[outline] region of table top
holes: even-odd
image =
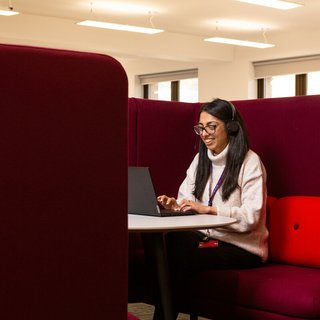
[[[129,231],[150,232],[164,231],[175,230],[186,230],[212,228],[224,226],[234,223],[237,219],[221,216],[200,214],[185,216],[163,217],[158,217],[142,215],[128,214],[128,227]]]

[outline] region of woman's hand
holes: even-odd
[[[162,195],[157,197],[157,201],[166,209],[178,211],[180,210],[179,206],[175,198],[166,196],[167,195]]]
[[[181,202],[179,207],[180,211],[195,211],[200,214],[208,214],[215,215],[217,214],[216,209],[215,207],[211,206],[206,206],[197,202],[185,199],[184,198]]]

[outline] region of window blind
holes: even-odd
[[[287,58],[261,61],[253,62],[254,69],[256,78],[262,78],[280,75],[293,74],[299,74],[311,72],[316,71],[320,71],[320,55],[312,55],[308,56],[304,56]]]
[[[198,77],[198,69],[187,69],[189,70],[170,71],[172,72],[157,73],[141,75],[138,76],[141,85],[149,84],[167,81],[177,81],[185,79],[196,78]]]

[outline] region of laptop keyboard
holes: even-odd
[[[160,210],[161,216],[165,217],[174,216],[185,216],[194,215],[197,213],[193,211],[178,211],[170,210],[162,209],[164,210]]]

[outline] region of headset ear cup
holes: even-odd
[[[232,121],[228,122],[226,126],[227,126],[227,131],[228,129],[229,134],[233,135],[237,133],[239,130],[239,123],[236,121]]]

